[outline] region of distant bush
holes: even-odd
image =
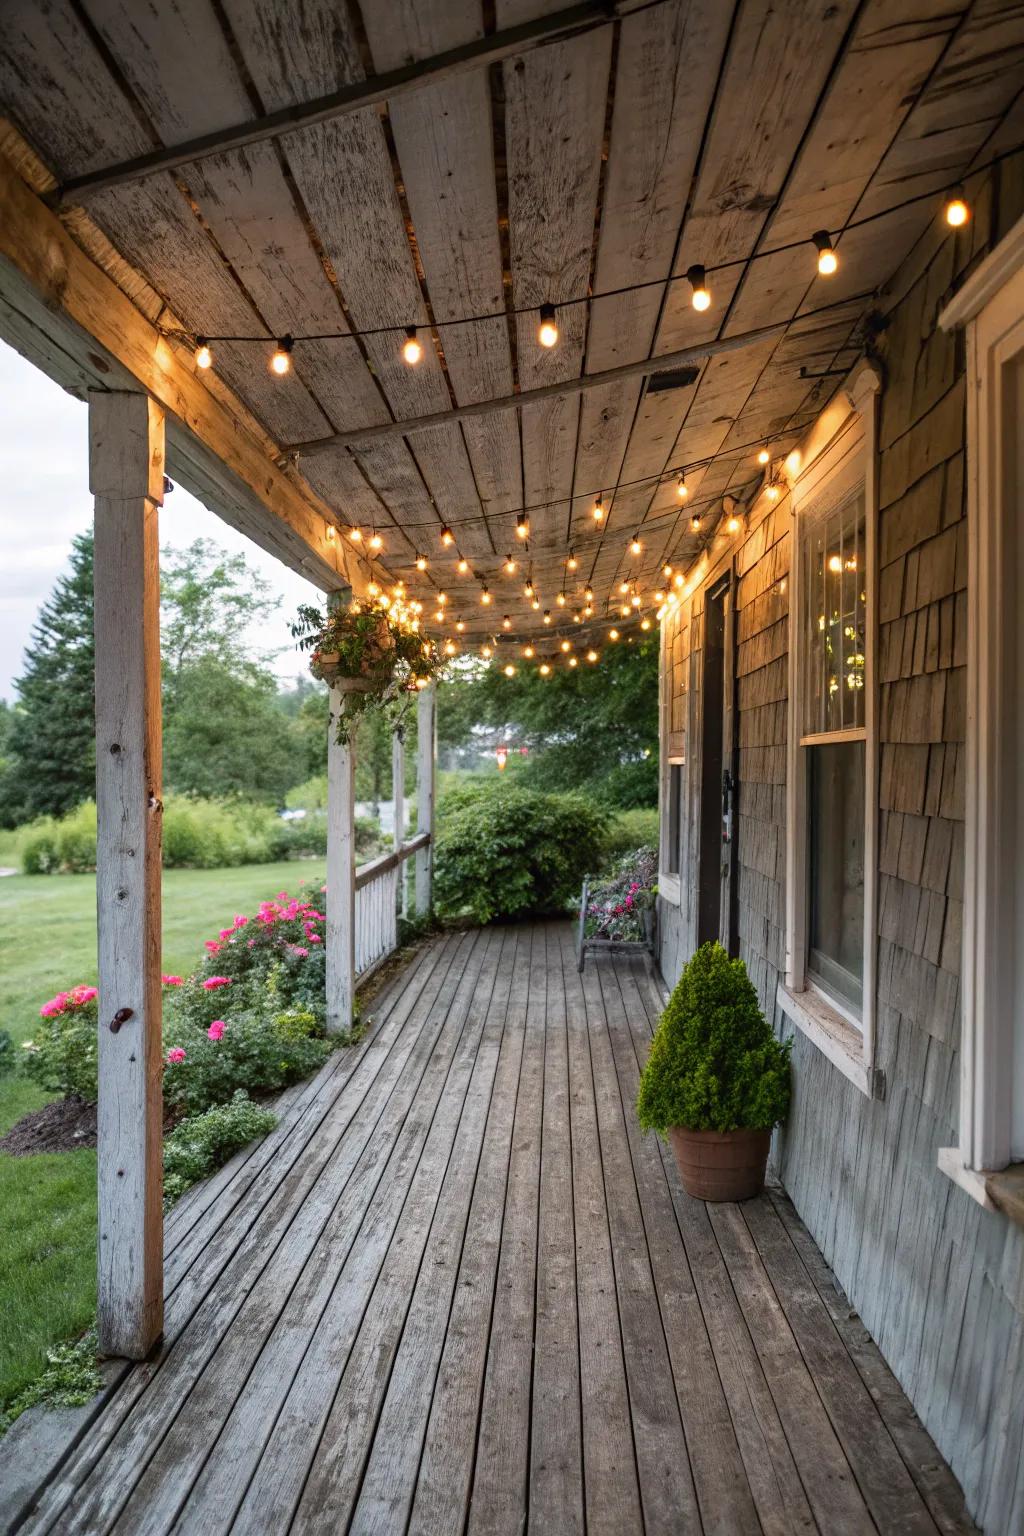
[[[611,817],[605,837],[603,852],[606,863],[613,864],[626,854],[641,848],[657,849],[659,841],[659,815],[656,808],[639,808],[634,810],[619,811]]]
[[[274,1113],[255,1104],[240,1088],[224,1103],[183,1119],[163,1144],[164,1204],[170,1206],[193,1184],[206,1177],[248,1143],[267,1134],[277,1124]]]
[[[439,909],[453,915],[468,911],[477,922],[485,923],[496,917],[513,918],[562,911],[578,896],[584,875],[598,865],[607,822],[604,813],[579,795],[535,793],[516,784],[490,780],[485,783],[466,782],[450,789],[440,804],[435,849],[435,899]]]

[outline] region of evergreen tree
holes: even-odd
[[[73,539],[69,570],[59,578],[49,599],[42,605],[25,652],[25,671],[15,684],[20,699],[10,722],[0,783],[0,823],[9,827],[42,814],[60,816],[95,794],[93,592],[93,536],[91,530]]]

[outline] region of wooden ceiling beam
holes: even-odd
[[[135,182],[159,172],[171,171],[211,156],[246,147],[366,109],[471,70],[484,69],[507,58],[519,56],[554,40],[561,40],[609,23],[619,15],[620,0],[582,0],[572,6],[513,25],[484,37],[471,39],[436,55],[391,69],[368,79],[359,79],[310,101],[295,103],[230,128],[199,135],[176,145],[163,147],[67,180],[46,197],[52,207],[78,203],[103,190]]]

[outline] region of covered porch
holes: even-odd
[[[18,1528],[26,1532],[448,1532],[806,1532],[968,1532],[959,1489],[780,1189],[743,1205],[707,1206],[683,1194],[670,1152],[638,1131],[634,1107],[638,1074],[665,992],[644,958],[590,958],[580,977],[570,924],[554,922],[448,933],[428,942],[378,997],[369,1034],[290,1099],[275,1133],[182,1200],[166,1223],[166,1333],[157,1353],[123,1373]]]

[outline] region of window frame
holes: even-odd
[[[1013,750],[1008,725],[1016,704],[1009,691],[1016,671],[1008,665],[1007,650],[1019,644],[1016,586],[1017,557],[1005,559],[1005,530],[1009,520],[1017,521],[1020,485],[1008,483],[1006,427],[1013,405],[1003,381],[1008,368],[1024,369],[1024,217],[980,265],[938,317],[943,330],[967,327],[967,421],[966,448],[968,587],[964,905],[961,978],[961,1090],[958,1146],[938,1150],[939,1166],[982,1204],[993,1208],[985,1176],[1007,1167],[1012,1157],[1014,1057],[1024,1046],[1024,1021],[1014,1017],[1013,985],[1004,959],[1015,927],[1014,893],[1007,888],[1005,801],[1018,793],[1015,775],[1007,778]],[[1015,804],[1014,825],[1023,808]]]
[[[874,1067],[877,985],[878,827],[877,550],[878,500],[877,473],[877,404],[882,378],[871,364],[862,364],[852,373],[811,430],[801,449],[786,461],[791,500],[789,695],[787,731],[785,972],[776,997],[781,1009],[842,1073],[870,1098],[884,1096],[884,1080]],[[808,974],[808,748],[854,740],[864,740],[864,886],[862,1000],[860,1016]],[[866,592],[864,726],[830,732],[803,734],[808,645],[802,625],[803,534],[823,515],[822,502],[836,506],[848,493],[863,487]]]
[[[659,655],[659,745],[660,749],[659,794],[659,864],[658,887],[659,896],[673,906],[681,907],[682,873],[684,867],[684,832],[687,800],[686,789],[685,754],[673,756],[670,749],[670,732],[672,713],[673,668],[671,664],[670,619],[668,615],[661,625]],[[680,766],[681,774],[679,801],[679,841],[676,849],[677,869],[671,872],[668,867],[669,857],[671,769]],[[682,616],[676,611],[673,615],[680,624]]]

